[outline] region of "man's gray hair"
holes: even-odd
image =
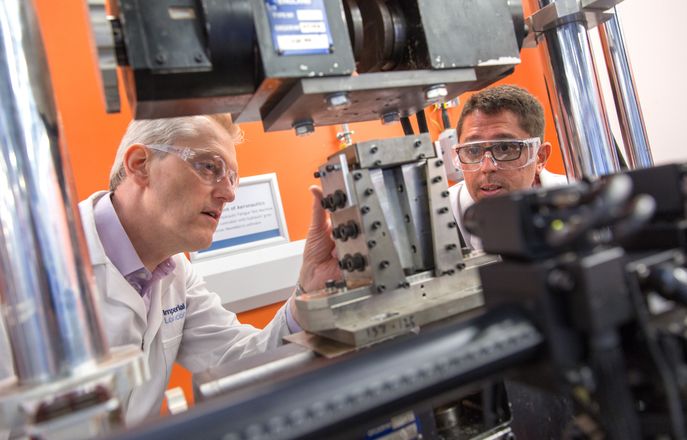
[[[472,95],[463,108],[457,126],[457,135],[460,139],[465,117],[478,110],[488,115],[493,115],[505,110],[513,112],[518,118],[521,128],[530,136],[539,138],[544,143],[545,120],[544,111],[538,99],[525,89],[514,85],[501,85],[482,90]]]
[[[230,114],[217,114],[213,115],[207,115],[145,120],[133,120],[129,124],[117,150],[114,162],[110,172],[109,189],[113,192],[122,182],[127,177],[123,162],[125,153],[131,145],[138,144],[148,145],[153,144],[167,144],[172,145],[179,139],[199,136],[201,127],[215,123],[228,132],[235,145],[241,143],[243,139],[243,133],[239,126],[234,124]]]

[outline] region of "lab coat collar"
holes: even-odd
[[[94,273],[99,273],[105,276],[95,278],[103,281],[97,285],[100,291],[108,300],[121,303],[131,308],[144,323],[147,321],[145,305],[140,295],[126,280],[123,276],[109,260],[105,253],[104,248],[97,233],[93,211],[95,204],[100,198],[109,193],[105,191],[98,191],[79,204],[79,205]]]
[[[102,279],[102,285],[98,285],[100,292],[104,292],[105,297],[109,300],[122,303],[133,310],[143,323],[147,323],[146,339],[151,341],[161,324],[162,319],[161,308],[162,298],[168,291],[174,277],[170,274],[162,278],[152,289],[151,294],[150,314],[147,316],[144,302],[140,295],[128,282],[108,258],[97,232],[94,215],[94,207],[99,199],[110,192],[104,191],[99,191],[80,203],[79,206],[88,244],[89,251],[94,271],[100,273],[104,272]],[[180,262],[176,261],[176,270],[182,270]]]

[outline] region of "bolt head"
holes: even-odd
[[[293,123],[293,127],[297,136],[305,136],[314,133],[315,129],[313,121],[308,120],[306,121],[301,121]]]
[[[326,101],[328,109],[339,109],[347,107],[351,105],[351,101],[348,95],[348,93],[344,92],[336,93],[327,96]]]
[[[448,95],[448,91],[445,85],[438,85],[428,88],[425,92],[425,98],[429,103],[443,102]]]
[[[394,123],[400,121],[400,114],[397,112],[387,112],[389,113],[385,113],[382,117],[382,124],[385,124],[383,125]]]

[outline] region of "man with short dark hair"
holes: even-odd
[[[486,89],[474,94],[464,106],[457,127],[458,144],[455,148],[455,164],[462,172],[465,180],[450,188],[451,205],[466,245],[472,249],[481,249],[481,241],[463,228],[462,217],[466,209],[475,202],[484,198],[541,185],[564,183],[564,179],[546,172],[544,167],[550,155],[552,145],[544,140],[544,111],[537,99],[526,90],[512,85],[503,85]]]

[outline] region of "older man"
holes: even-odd
[[[228,115],[134,121],[129,125],[117,152],[110,178],[110,190],[97,192],[79,205],[99,292],[102,296],[101,308],[104,330],[111,346],[139,345],[152,374],[149,381],[121,396],[127,423],[134,423],[158,411],[173,363],[178,362],[193,372],[203,370],[227,360],[236,359],[276,347],[283,336],[299,329],[290,301],[278,311],[274,319],[262,330],[240,323],[235,314],[224,309],[217,294],[209,291],[183,253],[208,248],[224,206],[233,200],[239,182],[235,146],[240,139],[240,131]],[[313,186],[314,199],[312,223],[308,234],[298,286],[305,291],[322,288],[326,279],[339,278],[339,268],[332,254],[334,245],[330,237],[330,227],[320,203],[321,192]]]
[[[468,207],[481,199],[535,186],[566,183],[564,176],[551,175],[544,168],[551,151],[551,144],[544,141],[544,112],[541,105],[534,96],[518,86],[503,85],[486,89],[473,95],[463,108],[457,127],[458,144],[455,148],[457,167],[463,171],[464,180],[450,188],[451,205],[465,243],[470,249],[481,249],[481,241],[463,228],[462,215]]]

